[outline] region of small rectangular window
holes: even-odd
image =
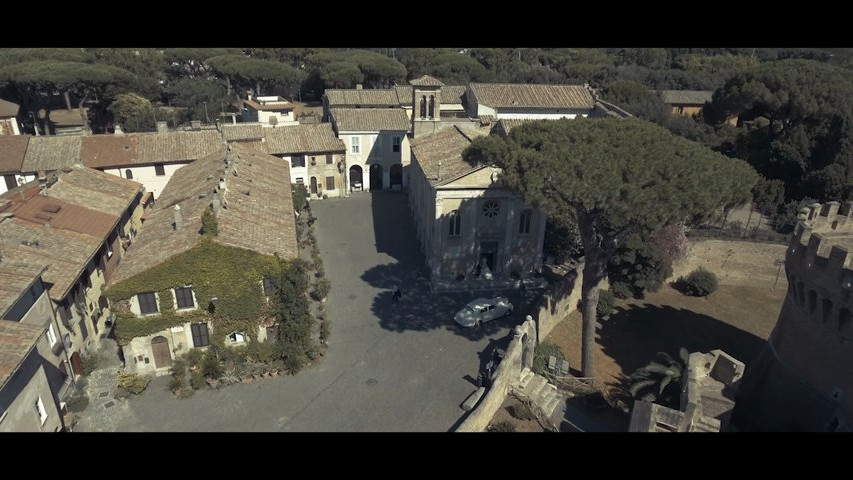
[[[519,234],[530,234],[530,225],[532,213],[531,211],[526,210],[521,213],[520,219],[519,230]]]
[[[331,154],[327,154],[326,157],[326,165],[332,165],[333,163],[333,157]]]
[[[40,395],[35,403],[35,408],[40,420],[41,425],[43,425],[48,417],[48,414],[46,410],[43,402]]]
[[[155,172],[156,176],[165,176],[165,169],[163,165],[155,165]]]
[[[7,190],[15,189],[18,185],[16,180],[15,175],[4,175],[5,182],[6,184]]]
[[[179,287],[174,289],[177,304],[177,308],[181,309],[194,308],[195,304],[193,298],[192,287]]]
[[[191,325],[191,330],[193,342],[194,347],[202,347],[210,345],[209,338],[209,332],[207,323],[195,323]]]
[[[293,156],[291,160],[291,163],[292,167],[305,167],[305,158],[302,156]]]
[[[400,152],[401,144],[401,137],[397,136],[396,136],[394,137],[393,138],[393,143],[392,150],[395,154],[396,153]]]
[[[159,311],[158,308],[155,293],[153,292],[148,292],[144,293],[137,294],[137,299],[138,297],[140,311],[143,315],[147,314],[156,313]]]
[[[47,330],[47,336],[48,342],[50,347],[54,346],[57,342],[57,337],[54,328],[53,323],[49,324],[49,328]]]
[[[296,184],[303,185],[304,183],[304,178],[300,177],[299,177],[297,178],[296,179]]]
[[[359,153],[360,151],[360,137],[356,136],[352,136],[354,137],[351,137],[351,153]]]
[[[334,190],[335,188],[335,178],[332,176],[328,176],[330,177],[326,177],[326,189],[327,191]]]

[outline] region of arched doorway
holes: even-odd
[[[349,168],[350,186],[351,191],[359,190],[363,190],[363,172],[362,168],[358,165],[354,165]]]
[[[151,344],[153,352],[155,368],[169,367],[173,364],[167,339],[161,336],[159,336],[152,339]]]
[[[82,360],[79,352],[75,351],[70,358],[72,370],[75,375],[83,375],[84,373],[83,369]]]
[[[380,190],[384,190],[383,179],[383,167],[378,164],[372,164],[370,168],[370,191]]]
[[[316,177],[311,177],[310,182],[310,194],[315,195],[318,193],[317,182],[317,181]]]
[[[400,189],[402,189],[402,180],[403,176],[402,171],[402,164],[395,164],[390,167],[390,184],[393,190],[395,186],[399,186]]]

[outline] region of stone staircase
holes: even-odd
[[[554,385],[550,383],[542,376],[536,374],[529,369],[525,368],[522,372],[521,379],[515,390],[518,395],[531,401],[534,406],[553,424],[559,426],[564,412],[566,397],[560,393]]]

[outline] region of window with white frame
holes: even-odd
[[[351,137],[351,153],[360,153],[360,137],[358,136],[355,136]]]
[[[304,156],[295,156],[291,157],[291,165],[293,168],[300,167],[305,167],[305,160]]]
[[[396,153],[400,152],[401,146],[401,137],[397,136],[396,135],[393,139],[392,152]]]
[[[241,332],[237,332],[236,331],[228,335],[228,340],[232,343],[241,343],[245,342],[245,334]]]
[[[296,180],[296,184],[303,185],[304,183],[304,178],[300,177],[297,177]]]
[[[45,425],[44,424],[48,417],[48,414],[45,407],[40,395],[35,403],[35,408],[40,420],[41,425]]]
[[[54,329],[53,323],[49,323],[49,327],[47,330],[47,336],[48,342],[51,347],[55,345],[57,342],[58,338]]]

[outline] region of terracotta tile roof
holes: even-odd
[[[39,327],[34,325],[17,322],[5,321],[0,321],[0,388],[2,388],[27,358],[45,331],[45,327]]]
[[[327,89],[324,94],[328,102],[331,107],[363,106],[370,107],[387,107],[396,106],[400,103],[398,98],[397,91],[393,89]]]
[[[227,124],[222,126],[223,137],[228,141],[243,140],[256,139],[260,139],[264,137],[264,132],[265,128],[259,123],[239,123],[235,124]]]
[[[441,88],[441,104],[462,104],[464,95],[467,87],[463,85],[459,86],[454,86],[446,85]],[[403,86],[395,86],[394,88],[397,93],[399,105],[406,107],[412,107],[412,99],[413,89],[411,85],[407,85]]]
[[[467,89],[467,86],[445,86],[441,88],[441,104],[462,104],[464,95]]]
[[[80,162],[81,144],[82,136],[40,136],[30,138],[21,171],[30,173],[34,172],[58,170]]]
[[[523,119],[514,118],[510,119],[504,119],[498,120],[496,127],[498,131],[503,133],[504,135],[508,135],[512,129],[522,125],[530,122],[535,120],[533,119]]]
[[[462,153],[471,143],[471,136],[455,126],[430,135],[412,140],[411,145],[413,162],[418,163],[432,185],[438,185],[466,172],[481,168],[481,166],[471,165],[462,158]],[[439,162],[441,162],[440,173],[441,177],[439,180]]]
[[[428,75],[424,75],[418,78],[410,80],[409,84],[416,86],[435,86],[439,87],[444,86],[444,83],[437,79]]]
[[[677,90],[663,90],[658,92],[663,102],[667,104],[703,105],[706,102],[711,102],[714,91]]]
[[[48,268],[41,277],[51,285],[49,290],[51,298],[58,301],[65,297],[95,253],[100,250],[104,238],[96,238],[86,234],[29,222],[23,219],[13,218],[0,222],[0,234],[4,242],[4,254],[17,261],[38,264],[46,264]],[[87,214],[98,214],[89,210]]]
[[[252,100],[243,100],[244,104],[256,110],[265,111],[293,110],[294,108],[293,104],[285,100],[280,101],[276,102],[268,102],[260,103],[256,101]]]
[[[19,261],[9,257],[0,260],[0,319],[4,318],[10,308],[23,296],[33,283],[41,274],[45,270],[46,266],[41,264],[32,264]]]
[[[24,161],[27,148],[30,137],[25,135],[0,135],[0,173],[5,173],[20,172]]]
[[[592,109],[594,105],[594,101],[590,92],[583,85],[545,85],[523,84],[499,84],[471,83],[469,88],[476,96],[477,100],[480,104],[495,108],[559,108]]]
[[[66,230],[102,239],[107,237],[119,219],[119,215],[113,215],[87,208],[43,195],[36,195],[25,202],[13,207],[15,221],[24,221],[54,229]]]
[[[142,184],[110,174],[75,164],[68,172],[57,173],[58,180],[43,191],[47,197],[61,199],[73,204],[78,205],[119,217],[121,217],[128,208],[133,200],[144,188]]]
[[[289,182],[281,182],[281,178],[290,179],[289,165],[278,158],[237,143],[230,146],[233,153],[232,169],[227,168],[225,152],[221,150],[196,161],[176,171],[163,191],[154,208],[150,210],[144,227],[114,272],[111,282],[119,282],[156,266],[169,258],[192,248],[200,238],[201,216],[211,203],[221,178],[225,180],[224,203],[217,217],[219,234],[213,238],[218,243],[247,249],[270,255],[277,254],[286,259],[297,258],[295,222]],[[183,228],[173,230],[174,214],[173,206],[180,204]]]
[[[0,117],[16,117],[19,110],[19,105],[12,102],[6,100],[0,99]]]
[[[100,168],[118,166],[132,165],[136,163],[139,157],[139,144],[137,135],[95,135],[82,137],[81,146],[81,156],[83,164],[91,168]]]
[[[336,126],[337,132],[360,131],[380,131],[385,130],[408,131],[410,128],[410,121],[405,111],[399,108],[394,108],[384,109],[380,108],[358,109],[336,108],[331,110],[332,121]]]
[[[157,133],[146,133],[138,135],[140,157],[138,162],[142,164],[196,160],[221,150],[223,143],[220,133],[215,130]]]
[[[346,148],[342,140],[336,137],[329,123],[305,124],[293,126],[287,126],[265,129],[266,139],[264,147],[267,153],[279,155],[284,154],[312,153],[345,152]]]

